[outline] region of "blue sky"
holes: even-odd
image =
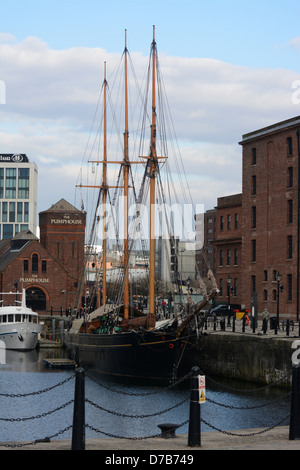
[[[138,48],[139,52],[148,53],[148,44],[151,40],[151,27],[155,23],[159,45],[159,49],[167,54],[186,57],[208,57],[236,64],[258,67],[266,66],[275,68],[288,67],[299,70],[299,61],[293,49],[286,47],[292,39],[300,34],[299,28],[300,4],[297,0],[277,1],[265,0],[246,2],[242,0],[184,0],[154,0],[150,2],[143,0],[115,0],[111,1],[89,0],[15,0],[7,1],[1,0],[1,27],[3,32],[11,33],[20,41],[29,36],[36,36],[48,43],[51,48],[62,49],[77,46],[102,47],[111,52],[119,52],[123,42],[123,31],[127,28],[130,51]]]
[[[300,114],[300,104],[292,101],[293,83],[300,79],[300,2],[295,0],[277,1],[264,0],[247,2],[239,0],[154,0],[150,1],[50,0],[0,0],[0,81],[6,85],[6,105],[0,105],[0,153],[27,153],[31,161],[35,161],[39,169],[39,210],[45,210],[62,197],[74,204],[74,189],[98,95],[97,89],[102,83],[102,66],[104,59],[113,64],[124,49],[124,29],[128,30],[128,48],[131,53],[138,52],[136,65],[142,69],[144,61],[148,56],[152,39],[152,25],[156,26],[156,38],[162,68],[166,75],[166,86],[175,125],[186,161],[191,191],[196,204],[204,203],[207,210],[216,205],[218,197],[241,191],[241,148],[238,143],[243,134]]]

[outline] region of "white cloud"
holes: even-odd
[[[299,36],[297,37],[296,37],[291,40],[287,43],[287,47],[290,47],[299,51],[300,49],[300,36]]]
[[[6,33],[0,32],[0,44],[8,43],[12,43],[16,42],[16,37],[13,35],[9,33]]]
[[[30,37],[16,44],[11,37],[0,36],[0,47],[1,79],[6,85],[6,105],[0,106],[0,117],[2,124],[0,132],[1,152],[25,152],[39,167],[40,188],[39,193],[39,210],[44,210],[62,196],[74,204],[75,186],[103,79],[103,63],[107,60],[107,77],[118,67],[121,55],[112,54],[100,48],[72,48],[64,50],[53,50],[38,38]],[[205,203],[207,209],[216,205],[217,197],[241,191],[241,149],[238,144],[243,134],[284,119],[300,114],[298,107],[292,103],[292,83],[299,78],[293,71],[241,67],[212,59],[169,57],[162,54],[160,61],[168,101],[190,184],[190,190],[195,203]],[[137,53],[131,53],[138,80],[142,79],[149,59]]]

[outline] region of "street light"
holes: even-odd
[[[279,328],[279,300],[280,284],[282,277],[282,275],[277,271],[275,276],[277,284],[277,328]]]

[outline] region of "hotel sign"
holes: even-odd
[[[0,154],[0,162],[4,162],[21,163],[28,163],[29,161],[29,160],[26,154]]]

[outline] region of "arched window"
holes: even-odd
[[[32,256],[32,272],[34,273],[38,272],[38,256],[35,252]]]

